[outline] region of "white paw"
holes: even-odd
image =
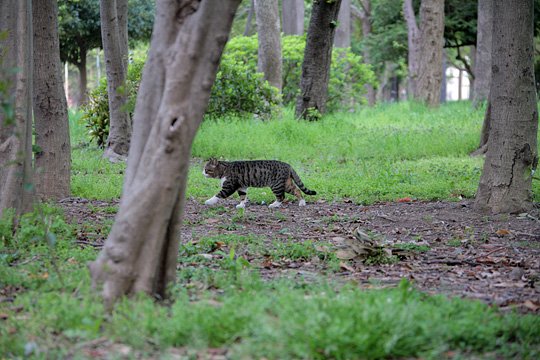
[[[220,199],[218,197],[214,196],[213,197],[205,201],[205,204],[208,205],[214,205],[218,203]]]
[[[238,209],[241,209],[242,207],[242,209],[246,207],[246,201],[241,201],[240,203],[236,205],[237,210]]]
[[[306,202],[305,199],[301,199],[299,202],[299,206],[301,207],[306,206]]]
[[[269,208],[275,208],[280,207],[282,203],[278,201],[275,201],[269,205]]]

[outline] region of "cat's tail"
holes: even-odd
[[[316,191],[306,188],[305,186],[298,175],[297,174],[294,169],[291,168],[291,175],[295,183],[301,191],[308,195],[316,195]]]

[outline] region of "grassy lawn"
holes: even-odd
[[[297,277],[268,280],[261,276],[260,269],[232,250],[217,260],[209,260],[201,256],[224,244],[232,249],[241,246],[269,258],[307,259],[321,255],[312,243],[285,242],[268,250],[256,234],[246,236],[222,235],[204,238],[197,243],[183,243],[180,249],[178,281],[171,290],[174,295],[169,303],[159,304],[144,296],[121,301],[110,315],[105,313],[97,293],[92,289],[86,263],[96,257],[98,250],[74,243],[77,233],[89,228],[106,233],[111,224],[68,224],[57,207],[47,205],[24,217],[16,234],[11,234],[8,217],[0,222],[0,358],[91,358],[93,353],[86,351],[89,344],[101,344],[101,350],[115,353],[112,358],[121,357],[111,344],[124,344],[132,350],[126,358],[176,358],[170,349],[180,349],[187,360],[224,348],[229,359],[280,359],[483,358],[534,359],[540,357],[540,317],[500,311],[481,302],[428,295],[415,290],[409,281],[403,280],[398,287],[362,290],[354,283],[339,280],[335,258],[327,257],[328,272],[318,274],[316,280]],[[282,118],[267,122],[250,119],[228,119],[204,122],[193,146],[194,164],[189,175],[188,196],[201,203],[218,191],[220,182],[201,176],[203,160],[213,156],[228,160],[245,159],[278,159],[291,163],[308,187],[317,190],[318,195],[307,200],[322,199],[328,201],[348,199],[356,203],[365,204],[408,197],[424,200],[451,200],[475,195],[483,160],[467,156],[477,145],[483,110],[472,110],[468,102],[447,104],[436,110],[409,103],[382,106],[353,114],[345,113],[332,115],[317,123],[296,122],[290,110],[284,110]],[[71,114],[73,157],[72,191],[74,196],[104,200],[120,197],[125,164],[110,164],[101,158],[101,151],[88,141],[78,114]],[[269,189],[253,189],[250,193],[252,201],[270,203],[273,197]],[[540,183],[534,182],[535,201],[540,200]],[[116,208],[112,205],[105,210],[114,214]]]

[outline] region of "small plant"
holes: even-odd
[[[401,243],[399,244],[395,244],[393,247],[396,249],[417,252],[426,252],[430,250],[430,247],[426,245],[420,245],[412,243]]]

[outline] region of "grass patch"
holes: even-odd
[[[187,195],[202,202],[219,192],[219,180],[204,178],[201,174],[204,159],[214,157],[230,160],[255,159],[276,159],[288,162],[295,168],[307,186],[316,190],[319,195],[307,197],[308,202],[318,199],[337,200],[347,198],[359,203],[369,204],[380,201],[391,201],[404,197],[422,200],[456,199],[462,197],[474,197],[482,169],[482,159],[468,157],[469,153],[477,147],[484,109],[473,110],[468,102],[447,103],[436,109],[430,109],[416,103],[402,102],[363,109],[356,113],[339,113],[327,116],[320,122],[295,121],[293,109],[284,109],[282,117],[271,121],[233,118],[204,121],[195,139],[192,153],[195,158],[189,173]],[[74,195],[94,199],[110,199],[120,197],[125,164],[112,164],[101,158],[102,152],[89,142],[78,114],[71,114],[71,126],[73,149],[73,166],[72,191]],[[269,189],[249,189],[250,201],[268,204],[275,199]],[[540,199],[540,182],[533,182],[534,199]]]

